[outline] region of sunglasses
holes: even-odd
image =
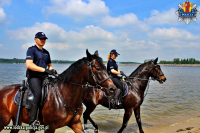
[[[46,38],[38,38],[41,40],[46,40]]]

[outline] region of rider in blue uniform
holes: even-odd
[[[53,75],[53,74],[57,73],[53,68],[53,66],[52,66],[49,52],[45,49],[42,47],[45,45],[47,37],[46,36],[43,32],[39,32],[35,35],[35,39],[36,45],[28,48],[27,53],[26,59],[27,75],[29,85],[32,92],[34,96],[34,98],[31,106],[30,113],[29,123],[30,125],[34,125],[34,122],[36,118],[36,114],[38,109],[41,98],[42,88],[42,82],[46,76],[47,77],[49,73],[49,75]],[[48,65],[48,70],[47,68]]]
[[[118,99],[119,99],[120,92],[122,91],[123,87],[122,83],[120,81],[120,77],[117,75],[120,74],[124,76],[125,74],[121,71],[118,69],[118,65],[117,65],[115,60],[118,55],[120,55],[114,48],[109,54],[107,60],[107,71],[112,80],[118,89],[117,89],[115,97],[115,104],[119,105],[120,104]]]

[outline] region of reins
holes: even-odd
[[[84,85],[76,83],[69,81],[67,81],[65,82],[75,85],[83,87],[81,88],[86,87],[90,87],[99,89],[103,90],[101,89],[105,89],[105,88],[100,86],[100,84],[101,84],[110,78],[111,77],[108,77],[104,79],[100,82],[99,81],[96,77],[93,71],[92,70],[91,64],[96,60],[94,58],[94,60],[88,63],[87,64],[87,70],[91,70],[90,71],[92,76],[96,84],[96,86],[90,85],[89,82],[89,71],[88,71],[87,75],[88,73],[88,83],[87,81],[86,85]],[[74,112],[70,107],[69,108],[62,99],[57,89],[56,84],[58,83],[54,83],[54,87],[58,96],[66,109],[72,112],[73,112],[73,117],[70,121],[68,125],[72,124],[71,123],[74,119],[77,114],[79,109],[82,107],[82,103],[85,98],[87,94],[86,94],[78,107]],[[55,76],[59,81],[59,77],[58,76],[54,74],[53,76]]]
[[[127,77],[127,76],[125,77],[129,80],[127,81],[131,86],[137,93],[140,97],[141,99],[142,97],[139,93],[133,86],[131,82],[130,83],[129,79],[135,79],[144,80],[148,81],[146,89],[147,90],[145,95],[143,96],[143,100],[145,98],[148,92],[149,88],[150,81],[153,80],[153,81],[156,80],[160,80],[159,77],[159,76],[163,76],[165,74],[159,75],[157,70],[158,69],[156,69],[154,64],[152,60],[151,62],[153,66],[153,68],[155,68],[157,76],[157,78],[152,78],[152,77],[149,79],[145,79],[133,77]]]

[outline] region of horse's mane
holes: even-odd
[[[137,69],[132,72],[129,76],[130,77],[135,77],[136,75],[140,75],[139,74],[146,64],[150,62],[151,61],[147,62],[146,62],[137,67]]]
[[[80,71],[83,66],[87,63],[88,59],[86,57],[82,57],[84,58],[80,59],[69,66],[69,68],[64,71],[58,76],[61,82],[69,81],[74,74]],[[95,55],[92,55],[95,60],[96,58],[97,63],[98,61],[100,65],[104,70],[105,67],[103,63],[103,62],[102,58],[94,54]]]

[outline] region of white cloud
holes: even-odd
[[[105,27],[122,27],[129,26],[129,27],[131,26],[134,30],[136,29],[138,31],[146,31],[150,30],[150,27],[148,25],[141,21],[139,21],[136,15],[132,13],[127,13],[129,14],[122,15],[118,17],[116,17],[106,16],[101,19],[102,23],[101,25]]]
[[[8,5],[10,5],[11,1],[12,0],[0,0],[0,25],[3,26],[6,24],[11,23],[7,21],[6,18],[7,16],[3,8],[1,7],[7,4]]]
[[[8,5],[10,5],[11,1],[12,0],[0,0],[0,6],[3,6],[7,4]]]
[[[179,40],[198,40],[200,37],[200,35],[193,35],[192,33],[185,30],[171,27],[171,28],[168,29],[164,28],[163,29],[159,28],[154,29],[154,31],[150,33],[148,33],[148,36],[157,40],[164,41]]]
[[[8,49],[5,47],[1,44],[0,45],[0,49]]]
[[[109,41],[113,40],[112,41],[118,38],[116,37],[112,34],[112,33],[100,28],[101,27],[96,27],[92,25],[88,26],[87,26],[81,30],[79,36],[83,38],[81,39],[88,40],[92,40],[96,41],[104,39],[102,40],[106,41],[107,39],[107,41],[111,40]]]
[[[151,44],[156,47],[158,47],[161,46],[156,43],[150,41],[147,43]]]
[[[179,24],[178,17],[175,13],[176,9],[174,8],[169,9],[171,10],[159,12],[158,10],[152,10],[151,13],[151,17],[147,19],[146,17],[144,20],[144,21],[152,25],[161,25],[166,24],[173,25],[177,25]]]
[[[198,14],[197,17],[197,22],[199,22],[200,24],[200,14]],[[198,6],[197,9],[200,13],[200,6]]]
[[[30,42],[27,43],[22,45],[21,48],[23,49],[27,49],[27,48],[35,45],[35,43],[28,43]]]
[[[68,44],[60,43],[51,43],[47,42],[44,47],[44,48],[48,48],[47,49],[49,48],[52,49],[65,50],[69,48],[69,45]],[[23,49],[27,49],[27,48],[35,45],[35,43],[28,43],[30,42],[24,44],[20,47]]]
[[[104,1],[98,0],[87,0],[89,1],[88,3],[84,2],[81,0],[50,0],[53,5],[51,6],[46,6],[42,11],[43,14],[51,14],[56,13],[69,16],[73,18],[77,21],[79,21],[83,20],[86,16],[95,17],[100,15],[104,15],[108,14],[109,10],[108,6],[107,8]]]
[[[28,40],[33,39],[36,33],[41,31],[45,33],[48,38],[48,35],[60,37],[58,38],[61,38],[65,32],[66,31],[57,25],[52,23],[45,22],[43,23],[36,22],[32,27],[28,27],[20,28],[17,30],[7,30],[6,33],[9,37],[9,39],[18,40]]]
[[[4,25],[6,22],[6,15],[3,8],[0,7],[0,25]]]
[[[67,32],[62,28],[55,24],[46,22],[42,23],[36,22],[36,24],[31,27],[26,28],[28,27],[21,28],[17,30],[7,30],[6,33],[8,35],[10,39],[19,40],[29,40],[33,38],[34,38],[35,34],[40,31],[44,32],[49,39],[50,40],[72,41],[74,42],[81,41],[89,41],[108,40],[112,40],[117,38],[112,34],[112,33],[100,28],[101,27],[96,27],[92,25],[86,27],[80,30],[80,32],[72,31]]]
[[[164,50],[165,48],[170,49],[176,49],[183,50],[190,49],[196,50],[196,48],[200,48],[200,42],[199,44],[200,34],[195,35],[190,32],[186,30],[175,28],[172,27],[168,29],[164,28],[163,29],[159,28],[153,29],[155,30],[150,33],[148,33],[148,36],[153,40],[157,43],[156,44],[150,43],[153,45]]]
[[[101,21],[102,21],[102,25],[104,26],[111,27],[122,27],[128,25],[133,25],[138,23],[139,21],[136,15],[132,13],[128,13],[130,14],[121,15],[123,16],[115,17],[107,16],[103,17]]]
[[[91,47],[99,47],[110,46],[114,44],[114,42],[118,40],[118,38],[110,32],[100,28],[101,27],[96,27],[92,25],[88,26],[85,27],[78,32],[72,30],[67,32],[62,28],[55,24],[49,23],[46,22],[42,23],[37,22],[36,24],[31,27],[27,27],[21,28],[17,30],[7,30],[6,33],[9,37],[10,39],[17,40],[24,40],[33,41],[33,39],[36,33],[40,31],[44,32],[48,38],[47,42],[45,43],[49,43],[46,47],[52,48],[56,48],[60,50],[63,49],[76,48]],[[26,48],[34,44],[30,43],[25,43],[22,47],[22,48]]]

